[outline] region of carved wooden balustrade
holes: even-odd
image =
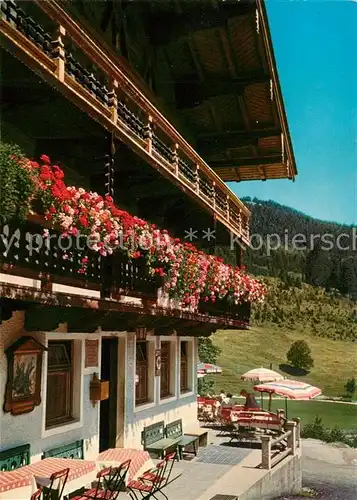
[[[144,258],[129,260],[123,252],[117,252],[114,256],[102,257],[96,252],[88,247],[88,242],[86,238],[67,237],[51,230],[48,236],[44,237],[44,227],[36,222],[28,221],[24,223],[15,223],[0,225],[0,273],[26,278],[40,281],[42,289],[52,290],[53,283],[99,292],[98,297],[105,298],[110,297],[114,298],[120,295],[141,296],[149,297],[156,299],[157,291],[160,284],[157,279],[150,276]],[[85,273],[80,273],[85,264]]]
[[[145,96],[129,78],[121,60],[107,48],[99,44],[78,25],[71,18],[55,1],[36,0],[18,3],[13,0],[3,0],[0,5],[1,11],[0,27],[2,45],[43,78],[127,145],[148,163],[198,202],[230,231],[245,243],[249,245],[249,226],[250,212],[245,206]]]
[[[45,231],[46,222],[41,216],[30,216],[26,222],[14,221],[10,223],[0,223],[0,284],[7,284],[25,288],[30,291],[34,290],[52,293],[76,294],[82,297],[115,301],[122,301],[125,296],[147,300],[159,310],[182,310],[178,301],[170,300],[163,290],[163,278],[150,276],[144,256],[130,261],[124,252],[118,251],[110,256],[101,257],[96,251],[90,249],[91,242],[85,237],[68,237],[54,230]],[[250,317],[250,303],[244,303],[236,306],[225,300],[218,300],[214,302],[201,302],[197,312],[187,311],[191,318],[199,317],[199,321],[219,323],[223,325],[233,325],[248,326]],[[85,264],[85,273],[80,273]]]
[[[251,304],[248,302],[244,302],[236,305],[236,304],[228,302],[226,299],[219,299],[214,302],[201,302],[199,306],[199,310],[201,313],[205,313],[210,316],[219,317],[224,317],[232,319],[236,319],[245,322],[249,324],[250,320],[251,308]]]

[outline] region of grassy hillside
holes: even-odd
[[[266,278],[269,294],[264,305],[254,307],[252,326],[249,331],[220,331],[213,336],[213,343],[223,349],[216,363],[223,367],[223,374],[214,378],[215,387],[218,391],[222,388],[233,393],[238,393],[240,388],[252,386],[240,382],[240,376],[243,372],[256,367],[273,365],[273,369],[278,370],[280,365],[286,364],[286,354],[292,342],[302,339],[308,342],[315,362],[311,372],[304,376],[290,375],[286,371],[284,375],[304,380],[323,389],[324,395],[339,396],[345,394],[344,385],[347,379],[357,375],[357,346],[355,342],[357,337],[356,307],[354,302],[316,287],[304,284],[297,287],[292,286],[288,287],[280,280],[275,278]],[[286,366],[281,368],[289,370]]]
[[[293,331],[286,328],[272,327],[254,327],[247,331],[220,331],[213,336],[213,342],[223,350],[217,361],[223,369],[223,373],[211,379],[215,381],[215,387],[218,391],[222,388],[233,393],[238,393],[240,388],[253,386],[240,380],[240,375],[250,369],[262,366],[269,367],[271,362],[274,369],[279,371],[279,365],[286,363],[286,353],[292,342],[302,339],[307,341],[311,349],[315,364],[310,373],[304,376],[292,378],[306,381],[323,389],[323,393],[327,395],[336,396],[344,394],[344,385],[347,380],[357,373],[357,359],[355,346],[352,342],[338,341],[317,337],[306,331]],[[286,372],[284,375],[289,376]]]

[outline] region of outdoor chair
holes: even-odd
[[[167,455],[164,460],[160,462],[153,468],[143,473],[139,478],[140,480],[149,482],[153,482],[158,476],[160,471],[164,468],[164,473],[160,477],[160,482],[162,488],[166,486],[170,481],[174,463],[176,458],[176,451]]]
[[[141,500],[148,499],[152,497],[156,499],[156,494],[160,493],[168,500],[168,498],[162,490],[170,483],[173,466],[176,459],[176,451],[167,455],[162,461],[157,464],[155,468],[149,470],[144,473],[136,480],[130,481],[127,487],[130,497],[134,500],[138,500],[138,493],[141,493]]]
[[[50,487],[43,487],[42,493],[43,495],[43,500],[61,500],[63,495],[64,488],[67,482],[70,469],[66,467],[66,469],[61,470],[54,473],[50,476]]]
[[[39,500],[41,497],[41,495],[43,488],[41,487],[31,495],[30,500]]]
[[[127,460],[118,467],[113,468],[111,467],[100,470],[96,476],[97,480],[97,484],[95,488],[86,490],[81,494],[74,497],[70,500],[86,500],[90,499],[95,500],[115,500],[125,485],[126,477],[132,460]]]
[[[232,406],[222,406],[219,408],[218,415],[218,419],[220,426],[219,432],[217,436],[222,436],[227,433],[229,433],[234,429],[234,425],[231,418]]]

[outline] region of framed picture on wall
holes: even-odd
[[[32,337],[24,336],[19,339],[4,351],[7,357],[8,365],[7,381],[5,393],[4,412],[9,412],[14,415],[18,415],[30,412],[41,403],[41,391],[42,359],[43,351],[47,350],[44,346],[39,343]]]

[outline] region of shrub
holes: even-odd
[[[346,442],[346,437],[344,432],[340,429],[336,427],[332,429],[327,433],[327,442]]]
[[[355,377],[354,377],[350,379],[349,379],[344,386],[345,389],[348,394],[352,396],[354,394],[355,394],[357,386],[357,382]]]
[[[35,185],[30,170],[22,167],[26,160],[17,146],[4,143],[0,145],[0,217],[2,222],[6,222],[13,218],[24,220],[29,210],[32,197],[35,192]]]
[[[301,435],[302,438],[307,438],[318,439],[323,441],[327,441],[328,435],[328,431],[324,428],[321,417],[316,416],[314,422],[311,424],[307,424],[302,428]]]
[[[304,438],[318,439],[325,442],[330,443],[337,442],[344,443],[354,448],[357,448],[357,436],[350,437],[346,435],[344,431],[336,427],[332,429],[325,428],[320,417],[316,416],[314,422],[311,424],[307,424],[302,428],[301,433],[301,437]]]

